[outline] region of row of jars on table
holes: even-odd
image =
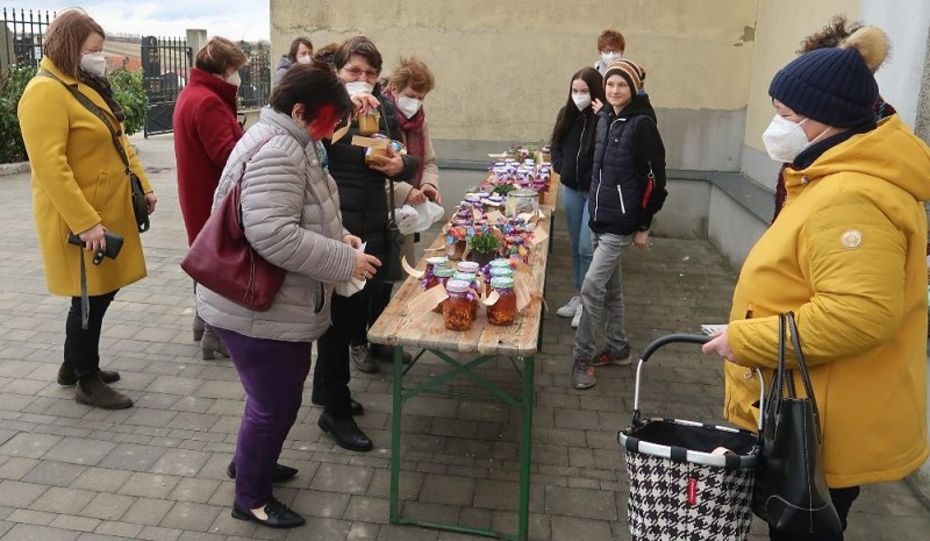
[[[483,275],[485,287],[484,295],[492,299],[496,295],[496,302],[487,306],[487,318],[492,325],[509,326],[514,324],[517,314],[517,304],[514,269],[509,259],[494,259],[483,270],[477,262],[462,261],[453,266],[447,257],[431,257],[426,260],[427,264],[422,286],[426,291],[441,284],[449,297],[433,310],[443,315],[444,324],[447,329],[455,331],[468,331],[477,317],[480,285],[478,277],[479,271]]]

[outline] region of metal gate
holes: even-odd
[[[141,60],[144,77],[144,83],[150,106],[144,128],[144,137],[155,134],[169,133],[173,131],[172,120],[174,105],[178,95],[187,82],[192,62],[192,51],[183,38],[160,38],[153,36],[142,36],[141,41]]]

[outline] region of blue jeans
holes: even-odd
[[[591,231],[588,225],[589,219],[589,213],[587,203],[587,193],[575,190],[562,185],[562,197],[564,202],[565,214],[570,238],[574,288],[576,292],[580,291],[593,257],[593,245]]]

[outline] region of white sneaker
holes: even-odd
[[[576,295],[571,298],[564,306],[560,307],[557,311],[557,315],[561,317],[566,318],[574,317],[577,313],[578,309],[581,305],[581,301],[580,297]]]
[[[581,319],[583,310],[583,305],[579,304],[573,317],[571,323],[571,328],[577,329],[580,324]]]

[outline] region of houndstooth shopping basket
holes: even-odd
[[[668,335],[648,345],[637,367],[633,418],[632,425],[618,434],[619,443],[625,451],[630,487],[628,502],[629,525],[633,541],[742,541],[748,538],[752,516],[751,503],[755,468],[758,458],[758,439],[756,434],[747,431],[683,420],[662,418],[641,420],[639,405],[640,376],[643,365],[655,351],[666,344],[683,342],[705,343],[708,337],[693,335]],[[717,448],[728,449],[725,454],[714,453]]]

